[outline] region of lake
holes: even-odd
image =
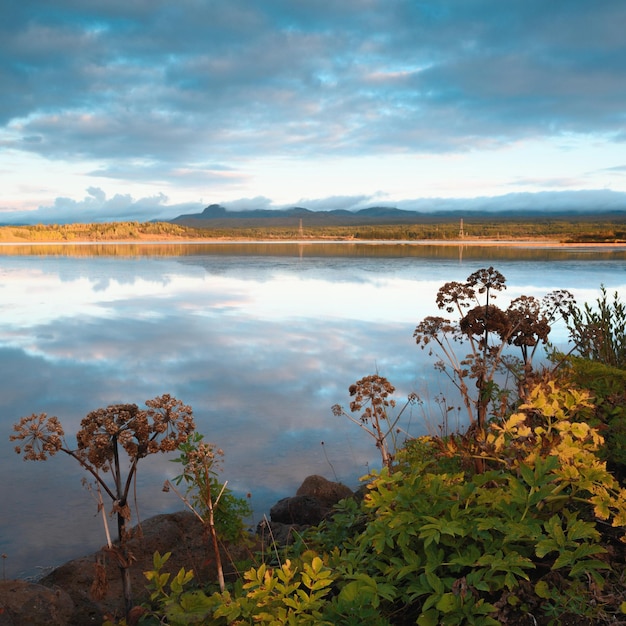
[[[93,498],[81,484],[82,473],[74,460],[61,454],[43,463],[24,462],[8,440],[13,424],[22,416],[43,412],[60,417],[70,442],[82,419],[89,411],[115,403],[137,403],[168,393],[193,407],[198,431],[225,451],[222,478],[238,494],[250,494],[256,522],[277,499],[293,494],[306,475],[316,473],[357,487],[359,476],[380,465],[376,450],[366,434],[345,418],[332,416],[331,405],[349,405],[348,387],[362,376],[378,372],[395,384],[399,400],[416,391],[425,403],[414,408],[404,424],[413,435],[423,434],[439,424],[436,398],[451,392],[411,337],[416,324],[426,315],[438,315],[434,295],[444,282],[463,279],[479,268],[492,265],[507,277],[508,290],[498,299],[501,307],[520,294],[540,296],[555,289],[570,289],[579,301],[595,303],[602,285],[626,298],[626,253],[624,248],[514,248],[383,244],[201,244],[30,245],[0,247],[1,302],[0,357],[2,412],[0,420],[0,550],[4,577],[36,576],[41,570],[98,549],[105,541]],[[183,508],[175,494],[161,492],[163,481],[176,475],[178,466],[162,455],[140,462],[137,493],[140,518]],[[559,344],[568,340],[564,329],[556,327],[552,339]]]

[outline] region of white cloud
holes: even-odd
[[[91,185],[105,188],[108,197],[167,195],[175,205],[210,197],[232,202],[262,196],[279,205],[334,196],[385,196],[397,201],[418,197],[467,197],[499,194],[506,185],[565,188],[626,190],[626,181],[615,173],[624,158],[613,156],[624,139],[623,109],[626,61],[620,26],[626,18],[626,8],[620,0],[562,5],[531,0],[513,5],[492,0],[481,3],[415,3],[408,0],[329,3],[233,0],[227,3],[169,2],[76,2],[35,0],[6,7],[0,27],[0,78],[4,87],[0,111],[0,176],[6,208],[53,207],[54,197],[75,197]],[[533,141],[553,157],[539,175],[523,150],[510,147]],[[574,165],[565,144],[572,139],[580,148],[580,163]],[[55,180],[46,173],[53,168],[67,171]],[[54,209],[61,215],[70,207],[66,202]],[[468,159],[487,166],[466,168]],[[46,181],[35,190],[32,180]]]

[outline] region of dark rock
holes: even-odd
[[[191,512],[181,512],[159,515],[149,519],[133,529],[128,548],[134,560],[130,569],[134,602],[138,604],[149,599],[145,588],[146,580],[143,572],[153,569],[153,555],[157,550],[160,554],[173,553],[162,571],[176,574],[181,567],[194,571],[194,582],[201,584],[216,580],[215,562],[212,548],[205,535],[203,525]],[[54,570],[40,581],[41,585],[59,587],[67,591],[76,608],[67,626],[85,626],[89,624],[102,624],[104,615],[119,617],[123,616],[123,595],[119,565],[114,553],[104,549],[89,556],[71,561]],[[229,547],[229,556],[222,554],[222,562],[226,578],[234,574],[229,569],[231,563],[244,558],[243,547]],[[105,575],[102,598],[94,599],[92,589],[94,583],[96,563],[104,561]]]
[[[0,581],[0,626],[22,626],[27,624],[31,626],[65,626],[70,623],[75,607],[70,595],[60,588],[49,588],[44,585],[18,580]]]
[[[23,581],[0,581],[0,626],[44,625],[83,626],[102,623],[106,617],[117,618],[122,617],[124,604],[120,572],[115,552],[105,547],[92,555],[70,561],[49,573],[36,584]],[[162,570],[175,575],[181,567],[194,571],[194,582],[201,585],[217,579],[214,554],[203,525],[191,512],[183,511],[175,513],[158,515],[133,528],[128,544],[128,550],[133,560],[130,570],[135,605],[147,600],[146,581],[143,572],[153,570],[153,553],[173,553]],[[260,545],[289,545],[306,527],[319,524],[329,513],[336,502],[352,495],[352,491],[343,485],[329,481],[321,476],[313,475],[306,478],[295,496],[282,499],[270,510],[271,521],[261,522],[257,530],[259,544],[255,549],[261,549]],[[249,558],[251,548],[244,544],[237,546],[225,546],[221,556],[226,580],[235,578],[234,564]],[[97,599],[93,595],[96,567],[101,569],[103,575],[98,588],[101,593]]]
[[[350,488],[340,483],[330,481],[319,475],[311,475],[306,478],[298,489],[296,495],[303,495],[315,498],[325,507],[332,507],[341,500],[352,496],[353,492]]]
[[[270,510],[270,518],[272,522],[277,522],[285,524],[309,525],[316,525],[320,523],[329,509],[321,504],[319,500],[313,497],[304,495],[290,497],[284,498],[277,502]]]
[[[274,546],[281,547],[291,545],[301,533],[305,530],[305,526],[262,520],[257,527],[257,533],[263,545],[271,547]]]
[[[271,522],[309,526],[318,524],[327,516],[334,505],[342,499],[353,496],[352,490],[340,483],[330,481],[320,475],[311,475],[306,478],[298,489],[295,496],[284,498],[275,504],[270,511]]]

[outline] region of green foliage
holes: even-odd
[[[382,614],[398,616],[398,606],[403,607],[403,620],[416,619],[418,624],[496,624],[502,601],[522,604],[537,601],[529,596],[527,583],[538,584],[550,593],[543,610],[571,612],[573,598],[578,597],[588,578],[601,587],[604,581],[602,572],[608,567],[602,556],[604,552],[595,523],[585,519],[561,499],[554,507],[553,492],[561,486],[559,457],[550,456],[545,459],[537,458],[533,466],[521,465],[518,472],[492,470],[472,477],[463,473],[443,474],[428,472],[428,463],[411,463],[391,474],[384,469],[372,484],[364,505],[371,513],[365,530],[345,545],[336,563],[343,579],[356,581],[371,590],[375,583],[381,587],[379,592]],[[586,499],[591,509],[593,497]]]
[[[238,585],[234,593],[227,591],[210,595],[199,589],[186,589],[194,574],[183,569],[170,581],[170,574],[160,572],[169,555],[154,554],[154,569],[145,573],[151,593],[151,598],[157,610],[148,610],[141,623],[158,625],[164,617],[171,626],[186,626],[194,624],[266,624],[270,626],[289,626],[310,625],[331,626],[335,623],[324,619],[323,612],[333,581],[333,572],[316,553],[306,552],[295,563],[287,559],[280,567],[271,568],[263,564],[244,573],[244,582]]]
[[[202,590],[189,588],[193,580],[193,572],[181,568],[173,578],[168,572],[162,572],[163,567],[170,557],[171,553],[160,555],[157,551],[153,557],[153,569],[143,573],[147,580],[147,588],[150,592],[151,607],[146,607],[140,623],[151,626],[166,623],[172,626],[187,626],[205,624],[210,616],[215,604]]]
[[[565,318],[570,336],[580,356],[611,366],[621,368],[626,368],[626,304],[621,301],[618,293],[614,292],[612,301],[603,285],[601,295],[597,300],[597,309],[587,303],[581,308],[575,303],[571,303],[566,312]]]
[[[590,423],[598,428],[599,432],[604,435],[604,445],[600,450],[601,457],[606,461],[609,468],[619,477],[623,483],[626,479],[626,371],[602,363],[581,358],[569,357],[568,362],[568,367],[564,374],[570,382],[580,387],[589,390],[593,398],[593,411],[587,418]]]
[[[220,539],[233,543],[244,541],[247,535],[244,521],[251,516],[252,512],[247,500],[237,496],[217,479],[220,461],[224,453],[212,444],[204,442],[204,435],[194,432],[178,447],[180,455],[171,461],[181,464],[183,472],[172,481],[177,485],[185,484],[187,500],[203,519],[208,520],[212,512],[215,528]],[[213,512],[209,511],[209,493],[214,500],[219,494],[219,501],[212,504]]]
[[[592,408],[587,393],[558,387],[553,383],[531,389],[528,403],[502,424],[490,423],[481,444],[474,448],[493,468],[475,476],[459,470],[459,448],[433,437],[409,441],[392,474],[385,469],[372,481],[362,509],[343,505],[338,518],[323,528],[343,548],[334,559],[342,598],[362,586],[366,595],[377,593],[381,613],[400,622],[416,620],[418,624],[496,624],[509,611],[534,611],[536,615],[593,615],[590,592],[603,588],[609,567],[594,516],[622,529],[626,523],[626,494],[596,455],[603,440],[593,428],[577,420]],[[318,535],[307,535],[304,540],[320,548]]]

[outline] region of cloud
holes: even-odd
[[[418,3],[407,0],[346,0],[341,3],[285,0],[210,2],[154,0],[91,2],[35,0],[6,8],[0,28],[0,80],[4,88],[0,109],[0,162],[7,206],[41,206],[42,220],[58,209],[60,221],[66,221],[67,199],[54,210],[54,196],[75,197],[80,189],[101,185],[109,196],[169,196],[175,204],[209,196],[243,208],[245,198],[262,197],[278,203],[326,205],[316,198],[314,181],[319,181],[319,198],[332,197],[339,206],[361,208],[380,190],[379,200],[439,195],[447,188],[451,195],[494,194],[515,183],[528,187],[542,175],[522,147],[529,144],[555,147],[542,188],[575,189],[577,177],[585,188],[624,184],[615,168],[622,163],[615,147],[624,141],[623,104],[626,94],[626,55],[620,26],[626,19],[626,6],[619,0],[591,4],[576,0],[566,5],[532,0],[514,5],[497,1]],[[474,160],[490,153],[492,160],[459,176],[444,173],[452,158]],[[570,143],[586,163],[559,160]],[[50,163],[61,168],[64,181],[47,176]],[[589,146],[603,144],[601,163]]]
[[[53,223],[57,224],[74,223],[92,223],[118,221],[138,221],[143,222],[161,219],[166,220],[184,213],[196,213],[201,211],[203,207],[201,203],[167,204],[168,199],[162,192],[154,196],[135,199],[129,194],[124,195],[116,194],[108,199],[103,189],[90,186],[85,197],[80,200],[64,197],[57,197],[52,206],[42,206],[33,211],[17,211],[5,210],[0,213],[0,219],[4,224],[25,223]]]
[[[512,193],[498,196],[490,196],[471,198],[422,198],[398,202],[394,205],[399,209],[422,211],[426,212],[435,211],[581,211],[589,212],[594,211],[626,210],[626,193],[602,189],[594,190],[553,191]],[[546,181],[542,183],[547,186]]]
[[[48,157],[114,159],[154,159],[172,164],[177,160],[204,161],[209,152],[219,164],[250,153],[319,154],[322,150],[350,154],[376,149],[439,152],[537,135],[573,132],[621,133],[626,61],[619,25],[626,19],[626,8],[616,0],[593,5],[577,2],[566,7],[532,1],[512,6],[494,1],[468,5],[442,1],[436,7],[404,1],[344,2],[340,8],[329,3],[269,1],[261,4],[235,0],[228,3],[165,2],[124,4],[59,2],[50,11],[48,3],[37,0],[24,9],[11,8],[0,45],[5,89],[0,119],[17,147]]]
[[[259,209],[270,209],[275,208],[271,199],[262,196],[258,196],[253,198],[244,198],[228,201],[221,203],[227,210],[232,211],[254,210]]]
[[[346,210],[353,211],[369,207],[376,203],[380,202],[380,196],[357,195],[355,196],[333,196],[325,198],[316,199],[304,198],[300,199],[297,203],[298,205],[313,211],[340,210]]]
[[[392,201],[384,194],[345,196],[332,196],[318,199],[304,198],[287,205],[277,205],[269,198],[262,196],[220,202],[218,198],[205,202],[168,204],[168,198],[163,194],[139,198],[117,194],[109,199],[100,187],[91,187],[81,201],[63,197],[56,198],[53,204],[33,211],[13,211],[9,209],[0,210],[0,222],[5,224],[38,223],[92,223],[118,221],[135,221],[170,220],[180,215],[199,214],[209,204],[216,203],[221,204],[229,211],[264,209],[283,209],[298,206],[314,211],[326,211],[341,210],[356,211],[374,206],[385,206],[424,213],[454,211],[575,211],[626,211],[626,192],[618,192],[605,189],[591,190],[572,189],[567,191],[522,192],[470,198],[417,198]],[[567,180],[553,181],[546,179],[528,180],[518,179],[514,185],[534,185],[539,183],[544,187],[573,187],[576,183]]]

